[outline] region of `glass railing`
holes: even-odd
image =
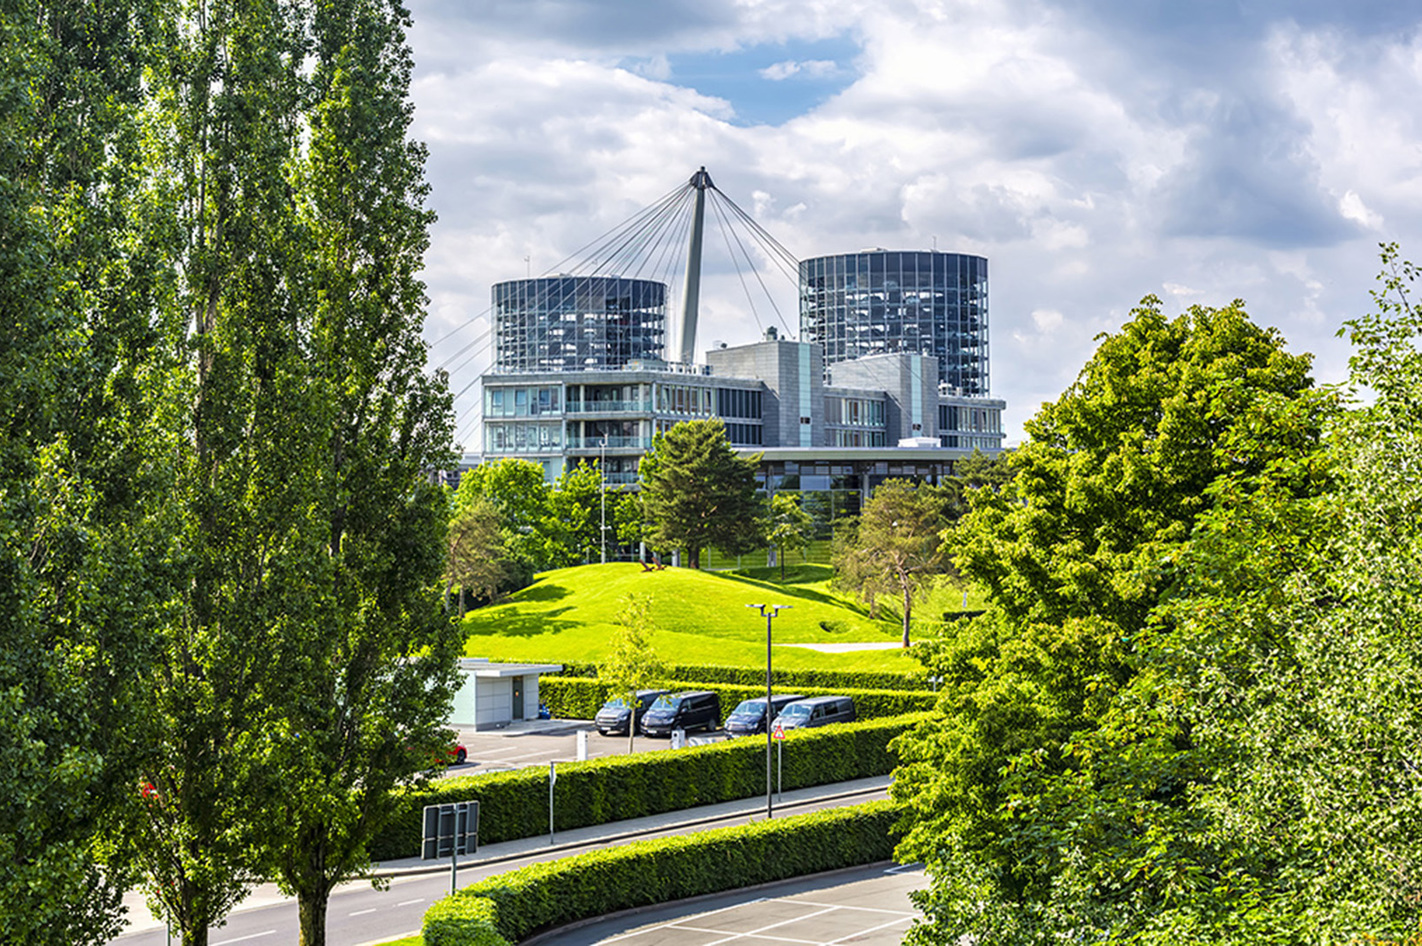
[[[566,407],[567,413],[614,412],[629,412],[636,411],[643,412],[651,410],[651,399],[646,399],[633,400],[589,401],[568,401]]]
[[[651,438],[639,436],[608,436],[605,440],[600,436],[579,438],[570,436],[567,440],[567,444],[570,449],[597,449],[605,446],[609,448],[633,448],[648,449],[651,445]]]

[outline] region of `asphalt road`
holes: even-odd
[[[458,742],[465,746],[468,756],[464,764],[451,766],[442,774],[446,777],[504,771],[533,766],[546,767],[549,761],[575,761],[578,757],[578,732],[587,732],[587,759],[628,754],[627,736],[602,736],[590,721],[551,720],[538,722],[537,728],[499,730],[491,732],[460,731]],[[634,741],[635,752],[665,751],[670,747],[670,739],[639,736]],[[698,734],[689,738],[694,742],[725,739],[724,733]]]
[[[419,930],[425,909],[450,891],[450,872],[445,871],[392,878],[385,890],[374,889],[368,882],[346,884],[334,891],[328,909],[328,942],[335,946],[366,946],[386,942]],[[226,926],[211,930],[209,946],[227,946],[240,943],[255,946],[296,942],[298,925],[295,902],[278,896],[267,885],[228,918]],[[459,869],[459,887],[524,865],[596,850],[616,842],[605,836],[580,844],[526,852],[494,863],[484,862]],[[816,798],[803,803],[778,806],[777,813],[791,814],[860,803],[888,796],[886,789],[877,789],[847,797]],[[747,823],[764,817],[764,810],[757,807],[711,824],[674,824],[663,830],[650,830],[640,837],[658,837],[689,833],[709,827]],[[112,941],[113,946],[163,946],[168,942],[162,927],[127,933]],[[620,834],[633,825],[626,823],[606,826],[607,832]],[[679,820],[696,818],[694,810],[675,814]],[[836,786],[823,786],[822,792],[832,793]],[[492,847],[480,853],[494,852]]]

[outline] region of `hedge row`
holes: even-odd
[[[539,697],[556,718],[591,719],[611,694],[609,686],[595,679],[560,676],[543,676],[539,682]],[[842,689],[798,687],[793,690],[803,696],[844,695],[854,698],[857,716],[861,719],[878,719],[932,710],[938,695],[925,691]],[[726,684],[695,679],[674,678],[658,687],[674,691],[695,690],[710,690],[719,693],[722,724],[741,700],[765,696],[764,679],[757,685]],[[779,687],[779,692],[786,693],[789,687]]]
[[[674,837],[641,841],[522,868],[487,879],[436,902],[425,914],[423,928],[424,946],[508,946],[546,929],[624,909],[729,890],[890,859],[895,843],[892,829],[899,813],[892,802],[883,801]]]
[[[559,765],[555,793],[555,829],[565,830],[752,797],[765,791],[765,742],[742,739],[670,751],[610,757]],[[542,767],[440,780],[424,790],[402,793],[396,815],[371,844],[371,857],[378,861],[418,855],[420,850],[422,808],[427,805],[477,799],[480,803],[480,842],[493,843],[544,834],[548,829],[548,771]],[[788,732],[783,751],[783,772],[776,773],[785,791],[891,773],[896,761],[886,746],[891,739],[925,719],[924,713],[887,719]]]
[[[931,685],[925,673],[905,673],[889,671],[858,671],[823,669],[776,669],[772,668],[772,684],[778,687],[819,687],[831,690],[854,689],[878,689],[931,690]],[[753,668],[710,665],[669,665],[665,668],[668,679],[700,681],[749,686],[764,685],[764,671]],[[597,677],[596,663],[573,662],[564,664],[562,677]]]

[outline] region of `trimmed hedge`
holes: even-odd
[[[883,801],[702,832],[691,835],[641,841],[518,869],[481,881],[435,903],[425,914],[423,929],[424,946],[508,946],[546,929],[621,910],[886,860],[891,858],[895,843],[892,830],[899,811],[892,801]]]
[[[612,757],[560,764],[555,792],[555,829],[565,830],[752,797],[765,791],[765,743],[761,740],[742,739],[671,751]],[[418,855],[420,848],[423,806],[477,799],[480,803],[480,843],[494,843],[539,835],[548,831],[547,770],[542,767],[440,780],[424,790],[402,793],[396,813],[370,846],[371,857],[378,861]],[[897,761],[887,748],[889,741],[926,718],[923,714],[788,732],[784,750],[783,789],[789,790],[892,773]]]
[[[584,677],[544,676],[539,681],[539,699],[549,707],[554,718],[592,719],[610,695],[610,688],[598,680]],[[803,696],[842,695],[854,698],[857,716],[861,719],[879,719],[932,710],[937,700],[937,694],[925,691],[837,689],[802,687],[794,690]],[[720,694],[722,724],[740,701],[748,698],[765,697],[763,677],[759,686],[727,684],[698,680],[674,679],[659,686],[673,691],[710,690]],[[785,693],[789,687],[780,687],[778,691]]]
[[[932,690],[926,673],[906,673],[890,671],[856,671],[825,669],[772,669],[773,686],[787,688],[820,687],[829,690],[857,689],[876,690]],[[669,679],[698,681],[747,686],[764,685],[764,669],[710,665],[667,665],[666,674]],[[596,677],[598,673],[597,663],[565,662],[561,677]],[[544,681],[555,677],[540,677],[540,684]]]

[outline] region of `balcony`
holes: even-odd
[[[652,403],[650,399],[640,399],[638,400],[580,401],[567,401],[566,406],[567,413],[606,413],[629,412],[650,412],[652,408]]]
[[[605,445],[608,449],[624,448],[651,449],[651,437],[633,436],[606,436]],[[587,450],[600,449],[604,447],[604,440],[602,436],[580,438],[576,437],[567,438],[568,449]]]

